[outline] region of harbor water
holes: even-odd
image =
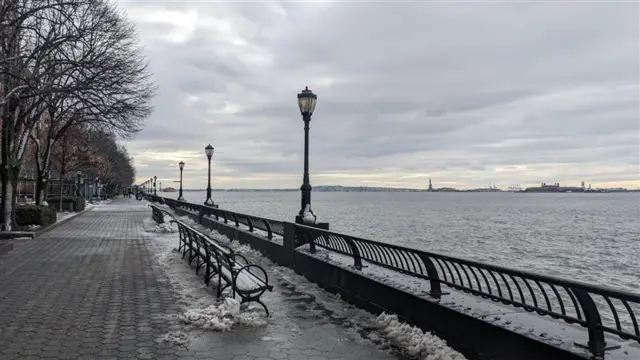
[[[370,239],[444,254],[617,288],[640,293],[640,193],[565,194],[521,193],[451,193],[401,192],[313,192],[312,207],[320,222],[330,222],[331,230]],[[213,201],[224,209],[281,220],[293,221],[300,207],[300,192],[213,192]],[[185,200],[195,203],[203,203],[207,195],[202,191],[184,191]],[[176,198],[178,193],[158,193],[162,196]]]

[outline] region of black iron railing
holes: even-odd
[[[615,335],[625,340],[633,340],[640,343],[640,330],[638,322],[640,311],[640,295],[563,279],[462,259],[369,240],[311,227],[298,225],[296,230],[297,236],[310,245],[310,251],[315,252],[318,247],[351,257],[355,268],[361,269],[364,261],[405,274],[425,279],[430,282],[430,296],[440,299],[443,295],[442,285],[504,304],[523,309],[528,312],[563,320],[587,328],[589,340],[585,346],[596,356],[603,357],[605,350],[612,349],[606,347],[605,333]]]
[[[269,239],[273,238],[273,234],[284,236],[284,222],[280,221],[236,212],[215,208],[203,207],[202,214],[214,217],[218,221],[223,220],[226,224],[230,221],[235,222],[235,226],[239,226],[241,224],[247,226],[252,233],[256,229],[267,232],[267,236]]]
[[[587,329],[588,341],[586,345],[576,344],[587,348],[596,358],[603,358],[606,350],[615,348],[606,346],[605,334],[613,335],[625,340],[632,340],[640,343],[640,327],[638,319],[640,312],[640,295],[599,286],[458,258],[360,238],[304,225],[295,225],[295,246],[309,244],[311,252],[315,252],[318,247],[350,257],[356,270],[362,269],[364,262],[372,264],[400,273],[427,280],[430,285],[430,296],[440,299],[447,294],[443,290],[443,286],[521,309],[527,312],[562,320],[568,323],[581,325]],[[163,202],[173,208],[180,208],[197,213],[201,216],[214,217],[217,221],[232,222],[235,226],[246,225],[251,232],[257,229],[265,231],[270,239],[274,234],[285,236],[284,222],[151,195],[150,200]]]
[[[214,207],[186,202],[168,198],[150,195],[151,201],[162,201],[173,208],[180,208],[187,211],[196,212],[201,216],[206,216],[213,217],[218,221],[222,221],[225,223],[233,222],[236,227],[243,225],[249,228],[249,231],[253,232],[256,230],[266,231],[268,239],[272,239],[274,235],[284,236],[284,222],[280,221],[221,209]]]

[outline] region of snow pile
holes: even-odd
[[[166,234],[167,233],[175,233],[179,231],[176,225],[172,223],[166,222],[158,224],[154,220],[146,217],[143,221],[143,228],[145,232],[158,233]]]
[[[164,343],[168,343],[173,345],[182,346],[188,345],[190,342],[188,334],[183,331],[174,331],[164,334],[155,340],[158,342]]]
[[[223,331],[230,330],[235,323],[234,319],[240,312],[240,304],[238,300],[230,298],[226,298],[223,303],[217,305],[212,305],[205,308],[187,310],[184,314],[180,316],[180,320],[189,325],[193,325],[199,328]]]
[[[174,250],[178,243],[177,227],[173,225],[174,233],[169,233],[160,231],[153,220],[146,218],[142,224],[152,232],[162,232],[153,240],[154,253],[159,263],[164,269],[171,284],[179,299],[176,303],[181,314],[177,317],[185,326],[185,331],[193,327],[209,330],[226,331],[237,325],[254,326],[262,326],[268,324],[264,314],[255,311],[241,312],[239,299],[227,298],[218,303],[215,293],[217,285],[215,276],[208,287],[203,281],[204,268],[201,268],[199,277],[195,273],[195,268],[190,266],[187,260],[182,258],[181,254]],[[180,341],[173,338],[165,341],[175,342]],[[176,334],[165,334],[170,337]]]
[[[266,320],[256,312],[250,312],[244,313],[240,312],[240,301],[233,298],[225,298],[221,304],[215,305],[211,305],[205,308],[193,309],[188,310],[180,316],[180,320],[187,325],[192,325],[202,329],[225,331],[229,330],[236,324],[252,326],[259,326],[266,325]]]
[[[425,333],[418,328],[399,321],[397,315],[392,315],[383,313],[375,319],[375,324],[380,332],[393,344],[403,349],[411,356],[426,360],[465,360],[464,356],[447,346],[445,341],[429,333]]]

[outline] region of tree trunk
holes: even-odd
[[[43,205],[43,203],[45,199],[45,191],[47,183],[46,180],[45,175],[39,173],[37,176],[36,183],[36,188],[35,201],[36,205]]]
[[[16,192],[15,190],[17,186],[17,173],[15,167],[7,166],[2,170],[2,190],[3,198],[2,221],[2,231],[11,231],[15,226],[15,220],[14,211],[16,203]]]
[[[59,193],[60,197],[59,202],[59,211],[62,212],[63,210],[63,197],[64,173],[61,172],[60,177],[60,189]]]

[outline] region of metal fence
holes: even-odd
[[[284,236],[284,222],[280,221],[221,209],[209,206],[190,203],[169,198],[165,198],[153,195],[147,195],[155,201],[161,201],[174,208],[179,208],[196,213],[202,216],[214,217],[218,221],[223,221],[226,223],[233,222],[236,226],[243,225],[248,227],[250,231],[261,230],[266,232],[269,239],[272,239],[274,235]]]
[[[305,243],[310,243],[310,252],[315,252],[317,247],[351,257],[355,268],[360,269],[364,261],[405,274],[429,280],[431,289],[430,296],[439,299],[443,297],[442,285],[493,301],[523,309],[527,312],[558,319],[587,328],[590,340],[586,346],[595,356],[603,356],[606,348],[605,333],[615,335],[624,340],[633,340],[640,343],[640,330],[638,322],[640,311],[640,295],[632,293],[534,273],[467,260],[369,240],[311,227],[298,225],[297,230],[298,236],[302,237]]]

